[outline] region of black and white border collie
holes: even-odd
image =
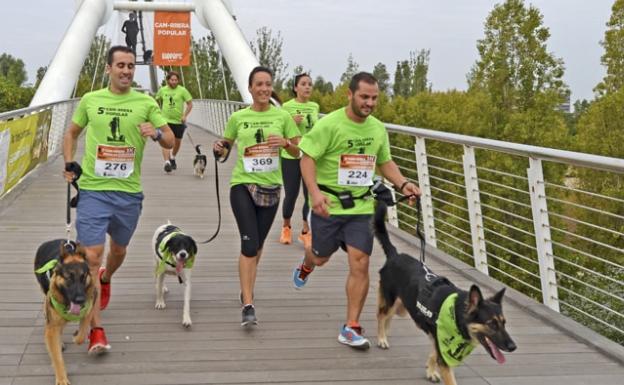
[[[156,281],[156,298],[155,309],[163,309],[166,307],[164,295],[168,290],[164,283],[164,276],[167,274],[177,276],[179,282],[185,284],[183,315],[183,319],[182,323],[184,327],[190,327],[192,323],[190,315],[191,283],[191,270],[194,263],[197,252],[197,245],[194,239],[190,236],[183,233],[177,226],[168,223],[161,226],[155,231],[152,242],[152,246],[155,253],[155,259],[156,267],[155,271]]]

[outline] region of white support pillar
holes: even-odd
[[[433,247],[437,247],[434,218],[432,197],[428,166],[427,156],[426,152],[425,139],[421,137],[416,137],[415,149],[419,186],[422,194],[421,197],[422,212],[425,238],[428,244]]]
[[[215,37],[221,51],[231,71],[244,102],[249,103],[253,102],[248,90],[248,77],[251,70],[259,64],[240,28],[239,28],[230,12],[222,0],[195,0],[196,10],[196,15],[203,26],[211,30]]]
[[[545,185],[541,160],[530,156],[529,161],[529,167],[527,171],[531,204],[538,257],[543,303],[550,308],[558,312],[560,311],[559,307],[557,281],[555,271],[547,204]]]
[[[77,81],[84,62],[88,54],[98,28],[106,23],[112,12],[113,5],[111,0],[83,0],[79,5],[74,17],[61,42],[29,106],[35,106],[65,100],[71,98],[73,89]]]
[[[489,275],[487,259],[486,248],[480,198],[480,193],[478,181],[475,152],[473,147],[464,145],[463,165],[465,178],[466,194],[470,223],[474,262],[475,268],[485,274]]]

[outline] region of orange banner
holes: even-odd
[[[186,66],[190,65],[190,39],[191,35],[190,22],[190,13],[186,12],[168,12],[156,11],[154,17],[154,53],[153,62],[155,65],[168,66]]]

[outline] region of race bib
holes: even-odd
[[[372,185],[372,178],[374,174],[376,158],[376,155],[354,154],[341,154],[338,173],[338,185],[355,186],[368,186]]]
[[[135,148],[128,146],[120,146],[98,145],[97,149],[95,165],[95,176],[113,178],[128,178],[134,170]]]
[[[271,146],[267,142],[261,143],[251,146],[245,148],[243,158],[244,168],[246,172],[270,172],[278,170],[279,164],[279,148]]]

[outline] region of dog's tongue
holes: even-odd
[[[78,315],[80,314],[81,306],[71,301],[69,311],[71,314]]]
[[[184,261],[182,260],[177,260],[176,263],[176,272],[179,276],[180,275],[183,269],[184,265]]]
[[[501,351],[498,348],[490,339],[486,337],[486,341],[491,352],[496,360],[499,364],[504,364],[505,362],[505,358]]]

